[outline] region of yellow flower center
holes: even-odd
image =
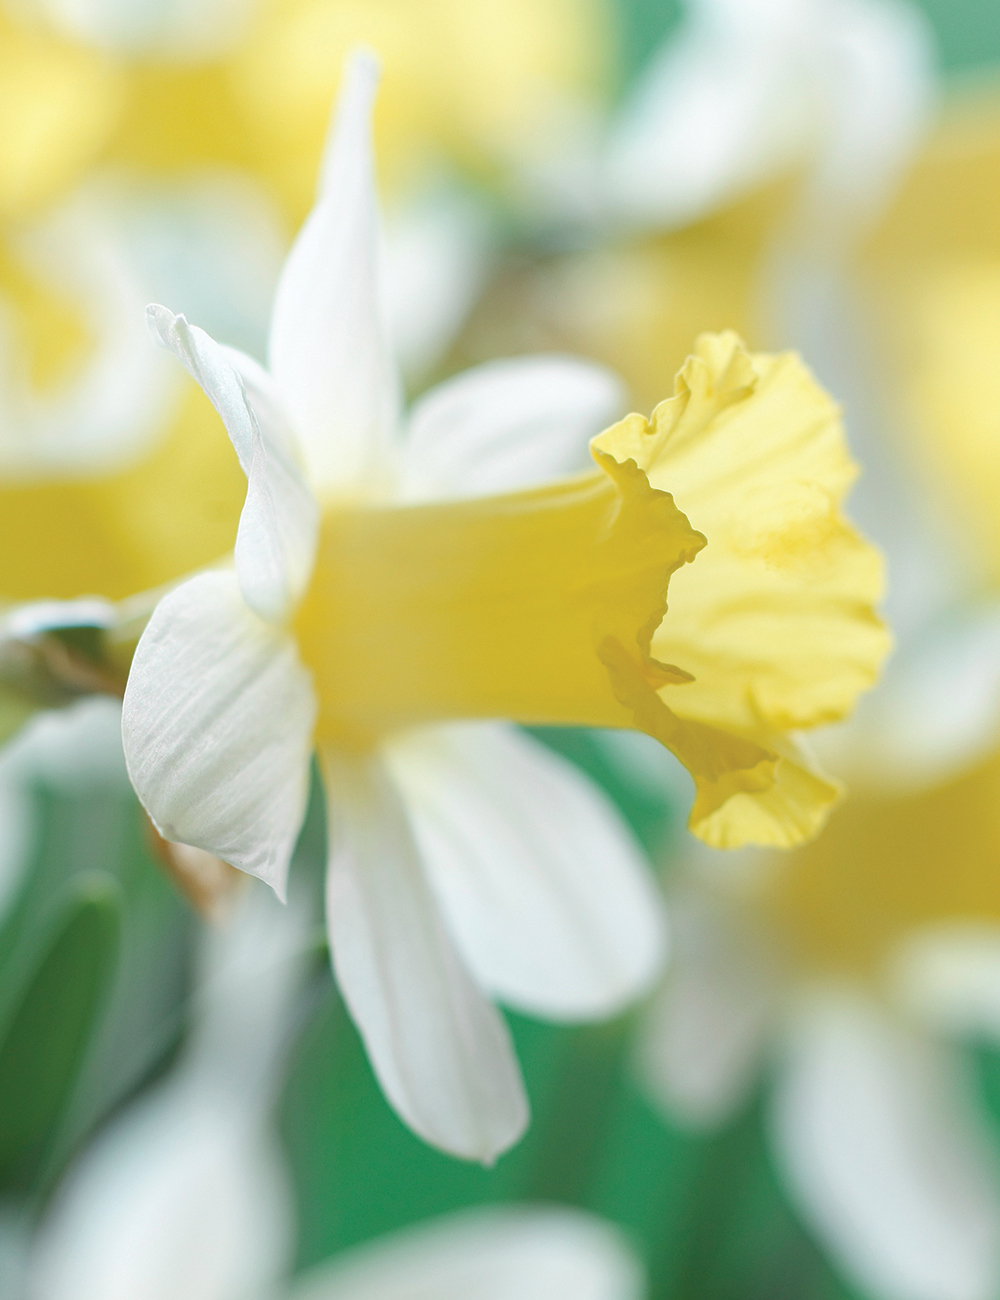
[[[598,453],[601,470],[533,490],[488,498],[409,507],[329,510],[324,517],[314,579],[296,621],[300,650],[314,677],[320,701],[319,739],[342,745],[364,745],[394,729],[445,719],[501,717],[527,723],[571,723],[610,726],[634,726],[632,709],[621,702],[612,680],[618,659],[625,660],[651,691],[688,675],[649,658],[649,641],[665,612],[668,577],[705,545],[666,492],[653,489],[637,465]]]
[[[836,812],[821,838],[780,862],[765,899],[765,909],[787,935],[797,957],[814,970],[874,976],[896,940],[917,926],[948,920],[1000,920],[1000,759],[998,755],[972,772],[926,793],[876,799],[859,790]]]

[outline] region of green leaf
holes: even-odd
[[[76,882],[69,902],[62,910],[44,954],[21,989],[0,1036],[0,1188],[27,1192],[37,1179],[83,1063],[91,1036],[100,1019],[107,992],[118,961],[121,913],[118,888],[108,876],[92,876]]]

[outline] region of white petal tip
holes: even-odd
[[[367,86],[371,93],[375,92],[381,78],[382,70],[381,60],[373,48],[360,43],[349,51],[345,60],[345,74],[355,84]]]
[[[176,315],[164,306],[155,303],[147,305],[146,312],[147,325],[154,338],[160,346],[172,350],[169,338],[169,333],[178,323],[187,324],[186,318],[182,315]]]

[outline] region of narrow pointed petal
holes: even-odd
[[[666,927],[661,900],[649,866],[621,818],[601,792],[573,766],[515,728],[489,723],[433,727],[400,738],[388,752],[388,762],[405,800],[428,874],[467,964],[484,987],[518,1009],[563,1020],[612,1015],[646,990],[657,976],[665,954]]]
[[[221,416],[248,481],[247,493],[235,545],[236,568],[245,601],[262,618],[275,623],[287,616],[303,593],[311,573],[318,535],[319,510],[294,454],[296,450],[275,393],[260,366],[231,349],[223,349],[203,331],[158,305],[147,308],[150,327],[160,344],[174,353],[203,389]],[[251,401],[241,371],[247,374],[251,388],[261,401],[259,411]]]
[[[344,996],[365,1041],[371,1063],[387,1097],[403,1119],[425,1140],[454,1154],[488,1163],[519,1138],[527,1122],[527,1102],[505,1023],[466,972],[443,925],[427,882],[401,801],[381,763],[375,758],[345,757],[329,749],[320,753],[328,791],[331,849],[327,880],[327,921],[335,971]]]
[[[801,1210],[852,1281],[863,1293],[903,1300],[990,1300],[1000,1280],[1000,1185],[993,1146],[975,1107],[973,1091],[947,1053],[907,1034],[858,994],[819,992],[800,1010],[772,1113],[772,1130],[780,1161]]]
[[[299,1277],[291,1300],[473,1300],[622,1300],[640,1300],[646,1293],[640,1264],[616,1227],[581,1211],[559,1207],[493,1206],[448,1216],[357,1247]]]
[[[137,646],[124,699],[122,731],[129,774],[138,794],[163,838],[202,848],[243,871],[263,879],[283,897],[289,862],[305,809],[316,706],[310,678],[298,660],[292,639],[257,618],[244,604],[234,574],[213,571],[194,577],[161,600]]]
[[[338,105],[319,199],[295,241],[279,282],[273,311],[268,364],[282,391],[293,426],[302,442],[313,485],[321,492],[352,491],[359,484],[375,485],[385,479],[399,421],[399,382],[389,345],[382,294],[382,248],[371,145],[371,112],[378,79],[378,66],[372,54],[359,50],[347,61],[344,88]]]
[[[406,500],[480,496],[529,488],[591,466],[587,443],[625,409],[624,387],[615,375],[603,367],[571,357],[543,356],[492,361],[435,387],[414,406],[404,453],[401,488]]]

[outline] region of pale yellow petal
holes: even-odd
[[[675,396],[658,407],[649,423],[634,415],[597,439],[595,445],[619,457],[635,457],[654,485],[668,490],[710,540],[695,569],[674,576],[669,612],[652,640],[652,654],[687,669],[696,681],[669,695],[670,707],[683,717],[752,735],[761,728],[805,728],[846,715],[860,691],[873,684],[889,641],[873,607],[883,589],[881,557],[845,521],[839,507],[856,471],[847,451],[837,409],[795,355],[748,355],[734,334],[703,335],[678,378]]]
[[[694,834],[714,848],[735,848],[750,844],[787,848],[815,837],[843,792],[839,784],[822,773],[791,736],[760,730],[750,735],[724,730],[680,717],[660,697],[675,698],[669,690],[654,691],[648,676],[617,645],[605,648],[603,658],[619,700],[632,710],[634,725],[659,740],[679,758],[694,779],[696,796],[687,824]]]
[[[752,843],[788,847],[816,835],[839,795],[839,787],[813,768],[784,732],[843,717],[877,674],[889,640],[873,606],[882,589],[881,557],[844,521],[839,508],[854,475],[835,405],[795,356],[748,355],[735,334],[702,335],[675,383],[675,395],[657,407],[650,422],[634,414],[594,440],[594,451],[642,467],[654,487],[670,490],[709,540],[697,564],[672,576],[668,612],[651,637],[650,656],[689,673],[692,680],[659,683],[656,704],[643,696],[634,673],[628,691],[638,726],[656,736],[679,756],[695,779],[697,794],[689,825],[694,833],[717,848]],[[617,672],[618,690],[629,671]]]
[[[724,801],[712,799],[712,790],[703,790],[703,783],[696,778],[697,796],[689,821],[690,828],[697,837],[714,848],[736,848],[750,844],[786,849],[813,839],[824,827],[827,817],[843,796],[843,787],[819,769],[812,758],[791,737],[765,733],[757,736],[757,741],[777,753],[773,781],[768,787],[758,790],[738,790]]]
[[[901,365],[894,396],[906,418],[907,454],[915,459],[917,471],[927,489],[929,506],[949,529],[959,523],[970,534],[968,540],[975,564],[993,584],[1000,576],[1000,418],[1000,375],[996,362],[1000,341],[1000,240],[995,257],[953,261],[941,266],[924,266],[895,294],[893,329],[902,344],[899,350]]]

